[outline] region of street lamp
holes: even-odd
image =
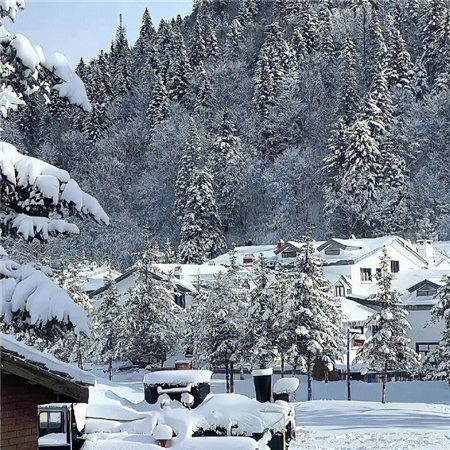
[[[358,335],[358,341],[362,343],[364,343],[365,339],[364,335],[362,334],[360,329],[354,329],[348,328],[347,333],[347,375],[346,373],[347,381],[347,385],[348,401],[352,400],[351,399],[351,392],[350,369],[350,346],[351,338],[354,336]]]

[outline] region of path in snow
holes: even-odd
[[[447,405],[408,403],[388,403],[384,405],[376,402],[320,400],[299,403],[296,410],[297,439],[292,448],[313,449],[419,449],[450,449],[450,409]]]

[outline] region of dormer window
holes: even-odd
[[[372,280],[372,270],[369,268],[362,268],[360,269],[361,275],[361,281],[364,282],[371,282]]]
[[[336,255],[340,255],[340,249],[336,248],[329,248],[325,249],[325,255],[336,256]]]
[[[297,256],[297,252],[295,251],[283,251],[281,254],[282,258],[295,258]]]
[[[340,285],[336,285],[335,288],[335,296],[338,297],[344,297],[345,295],[345,290],[344,286]]]

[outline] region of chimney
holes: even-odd
[[[284,244],[284,241],[281,239],[280,239],[277,244],[277,249],[281,249]]]
[[[433,269],[435,268],[434,257],[434,248],[433,244],[431,240],[425,240],[423,244],[424,246],[424,256],[426,260],[428,263],[428,267],[429,269]]]

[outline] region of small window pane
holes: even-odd
[[[399,261],[391,261],[391,273],[398,273],[399,271]]]
[[[57,429],[61,428],[62,420],[62,414],[59,412],[50,412],[49,415],[49,428],[56,429]]]

